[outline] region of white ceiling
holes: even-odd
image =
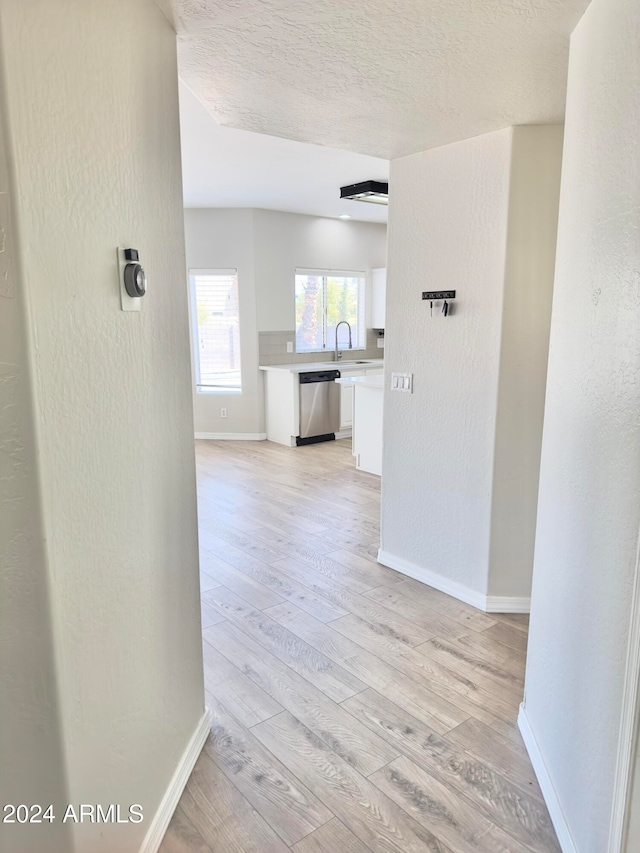
[[[182,144],[184,202],[186,207],[254,207],[331,217],[349,213],[353,219],[375,222],[386,222],[388,210],[385,206],[339,199],[339,186],[369,179],[387,180],[389,168],[388,161],[363,155],[220,126],[189,88],[180,82],[180,109]]]
[[[590,0],[157,0],[172,16],[178,35],[180,74],[222,125],[390,159],[515,124],[560,122],[563,118],[569,35]]]

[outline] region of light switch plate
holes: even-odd
[[[409,373],[391,373],[391,390],[407,393],[412,393],[413,387],[413,374]]]
[[[293,343],[294,342],[291,341],[287,342],[287,353],[293,353]]]
[[[377,348],[382,349],[384,348],[384,337],[381,337],[377,339]]]

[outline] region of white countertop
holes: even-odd
[[[348,360],[335,362],[334,361],[328,362],[294,363],[275,365],[260,365],[259,369],[265,371],[271,371],[275,370],[286,371],[293,373],[342,369],[355,370],[382,367],[384,362],[383,359],[366,360],[364,363],[357,363]]]
[[[370,376],[362,376],[346,377],[335,380],[337,384],[350,384],[359,387],[366,387],[377,388],[382,390],[384,382],[383,377],[379,375],[372,375]]]

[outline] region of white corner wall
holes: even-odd
[[[391,168],[386,352],[386,372],[408,372],[414,375],[413,395],[385,391],[382,493],[381,561],[484,609],[528,610],[533,555],[537,486],[555,244],[562,130],[556,126],[510,128],[394,161]],[[420,297],[423,290],[456,289],[453,315],[445,318]]]
[[[189,208],[184,212],[187,269],[218,268],[237,268],[239,279],[241,353],[243,394],[197,394],[192,380],[195,429],[196,433],[263,434],[265,429],[263,379],[258,367],[259,357],[258,332],[295,329],[294,276],[296,268],[367,270],[386,265],[386,225],[333,219],[261,209]],[[221,407],[227,408],[228,418],[220,418]]]
[[[10,180],[7,160],[5,117],[0,115],[0,369],[0,763],[0,803],[51,803],[59,814],[69,799],[63,749],[63,736],[51,607],[51,583],[45,551],[33,416],[34,412],[28,347],[26,341],[26,305],[23,283],[19,274],[17,244],[12,209],[15,192]],[[68,853],[72,828],[62,823],[25,826],[1,822],[0,827],[0,849],[12,853],[31,853],[35,850]],[[0,99],[4,107],[3,84]]]
[[[531,593],[541,448],[556,247],[563,132],[563,126],[519,126],[513,128],[507,238],[494,453],[488,583],[490,597],[528,599]]]
[[[38,552],[42,538],[38,531],[36,484],[24,485],[24,506],[32,513],[31,546],[27,538],[17,544],[34,555],[31,610],[16,599],[25,624],[16,627],[28,665],[39,654],[42,683],[37,690],[52,693],[52,709],[33,691],[31,713],[42,717],[42,735],[58,714],[67,784],[60,792],[70,803],[140,803],[144,809],[144,822],[136,824],[74,824],[73,849],[92,853],[138,852],[173,774],[203,715],[201,643],[188,318],[185,285],[175,35],[152,0],[1,0],[2,54],[28,332],[17,341],[19,367],[25,359],[33,365],[35,405],[24,430],[24,450],[13,456],[18,460],[32,448],[31,430],[38,449],[28,457],[32,467],[37,459],[50,590]],[[148,294],[139,314],[121,312],[115,260],[116,246],[132,245],[139,249],[149,277]],[[41,632],[49,631],[50,647],[29,636],[30,624],[42,616]],[[46,787],[33,785],[31,799],[22,785],[14,793],[30,803]],[[57,675],[58,709],[53,687],[46,686]],[[54,744],[45,761],[57,763]],[[57,673],[50,660],[57,653]]]
[[[640,221],[640,8],[635,0],[594,0],[572,36],[571,44],[557,259],[542,456],[524,717],[548,774],[548,784],[566,852],[601,853],[608,848],[631,604],[640,526],[640,242],[638,232]]]
[[[490,528],[493,455],[500,349],[500,335],[508,217],[512,130],[508,129],[394,161],[391,165],[385,351],[387,377],[392,371],[414,373],[413,395],[385,391],[381,523],[381,551],[481,595],[486,592]],[[421,300],[422,290],[457,289],[458,298],[451,318],[431,317],[429,303]]]

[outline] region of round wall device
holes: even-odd
[[[144,296],[146,292],[146,277],[143,267],[138,263],[127,263],[124,269],[124,280],[125,288],[129,296],[134,298]]]

